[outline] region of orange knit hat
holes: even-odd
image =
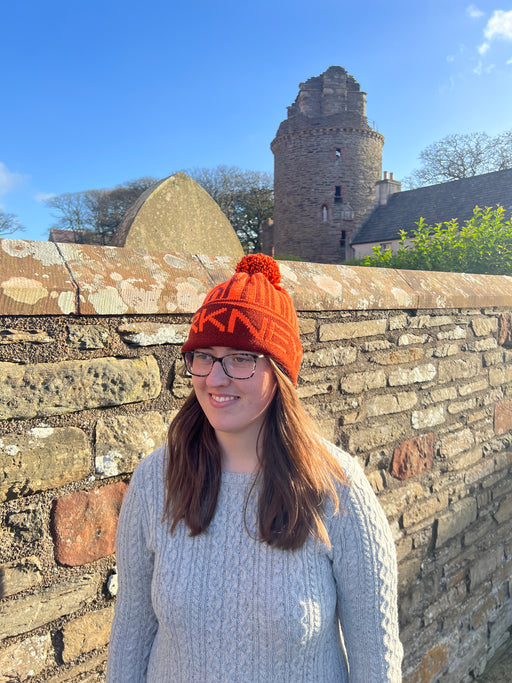
[[[203,303],[194,316],[187,341],[182,348],[182,352],[213,346],[222,346],[264,354],[273,358],[284,370],[296,386],[302,357],[302,349],[297,314],[289,294],[279,284],[281,277],[278,265],[272,257],[261,254],[251,254],[243,257],[237,266],[235,274],[227,281],[213,288],[207,295]]]

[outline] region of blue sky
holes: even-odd
[[[91,0],[84,2],[28,0],[22,3],[5,3],[2,9],[0,139],[0,208],[17,215],[26,228],[23,238],[46,240],[53,216],[42,200],[53,194],[108,187],[145,175],[161,178],[183,168],[229,165],[266,172],[274,170],[270,143],[298,92],[298,84],[336,64],[345,67],[367,94],[367,114],[385,137],[382,166],[400,180],[418,166],[418,153],[427,145],[451,133],[483,131],[493,135],[512,128],[512,2],[439,0],[356,3],[352,0],[254,0],[251,4],[233,0],[183,2],[156,0],[144,3],[127,0]]]

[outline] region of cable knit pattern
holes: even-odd
[[[352,484],[340,487],[340,514],[326,508],[326,522],[332,544],[331,550],[311,538],[295,553],[276,549],[257,541],[257,489],[252,493],[247,510],[248,534],[244,525],[243,508],[254,475],[223,473],[217,511],[207,532],[192,539],[181,522],[172,536],[162,518],[164,499],[163,465],[164,448],[157,450],[138,466],[124,501],[119,522],[117,541],[119,589],[109,651],[107,683],[368,683],[400,682],[402,649],[398,636],[396,596],[397,583],[395,550],[387,521],[365,476],[353,458],[332,446]],[[350,668],[349,677],[340,635],[340,623]]]

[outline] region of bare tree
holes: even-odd
[[[10,235],[16,232],[20,232],[25,230],[17,217],[13,214],[0,211],[0,236]]]
[[[503,170],[512,167],[512,130],[493,137],[483,132],[479,132],[472,134],[452,134],[426,147],[420,154],[421,166],[404,179],[404,183],[407,187],[412,188],[465,178],[489,172]]]

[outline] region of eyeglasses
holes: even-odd
[[[242,380],[251,378],[255,372],[257,359],[265,357],[263,354],[237,353],[228,354],[222,357],[216,357],[210,354],[200,351],[191,351],[183,354],[185,365],[188,372],[192,375],[200,377],[205,377],[209,375],[212,370],[215,363],[220,362],[225,373],[229,378]]]

